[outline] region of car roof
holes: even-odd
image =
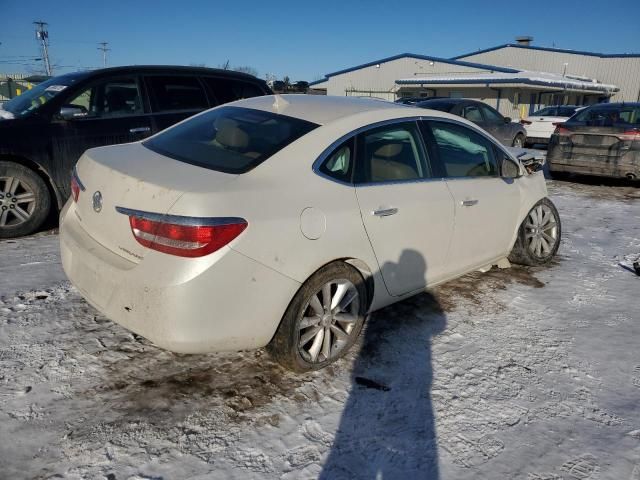
[[[391,113],[390,110],[396,110],[399,117],[405,116],[409,117],[425,114],[421,112],[416,112],[415,107],[394,103],[389,101],[355,97],[295,94],[287,94],[285,95],[272,95],[255,97],[234,102],[228,105],[267,111],[305,120],[320,125],[324,125],[346,117],[366,112],[370,113],[381,112]]]
[[[263,82],[255,76],[246,73],[229,70],[213,68],[187,66],[165,65],[132,65],[130,66],[122,66],[99,69],[83,72],[88,76],[110,74],[142,74],[165,73],[176,73],[202,75],[210,75],[223,76],[233,78],[250,80]]]

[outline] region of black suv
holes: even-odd
[[[224,70],[190,67],[162,66],[129,66],[66,74],[52,78],[2,105],[0,109],[0,238],[10,238],[32,233],[40,227],[52,209],[60,210],[70,194],[70,180],[73,167],[84,151],[94,147],[141,140],[203,110],[238,99],[271,94],[266,82],[246,74]]]

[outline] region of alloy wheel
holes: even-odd
[[[18,225],[28,221],[33,214],[36,206],[36,198],[35,194],[29,186],[16,177],[0,177],[0,227]]]
[[[338,279],[325,283],[320,290],[310,297],[302,311],[301,317],[298,323],[298,350],[303,359],[310,363],[321,363],[334,358],[339,355],[354,334],[358,334],[355,328],[359,318],[360,302],[358,291],[353,283],[345,279]]]
[[[558,225],[553,211],[546,204],[539,204],[530,211],[525,224],[525,236],[527,247],[532,254],[539,258],[546,258],[553,252],[558,240]]]

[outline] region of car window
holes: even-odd
[[[230,106],[217,108],[196,116],[164,131],[143,143],[147,148],[179,161],[227,173],[245,173],[260,164],[280,150],[318,126],[314,123],[291,117],[258,110]]]
[[[426,155],[422,143],[420,133],[414,121],[376,128],[368,132],[362,133],[359,137],[359,156],[356,183],[371,183],[412,180],[430,177]]]
[[[140,92],[137,81],[132,78],[121,78],[123,79],[111,80],[94,85],[82,91],[66,102],[64,106],[74,107],[78,108],[84,112],[86,117],[115,117],[135,115],[143,113],[143,107]]]
[[[209,107],[205,93],[198,79],[194,77],[178,76],[148,76],[147,81],[153,91],[156,103],[156,109],[161,112],[166,111],[191,110],[205,109]]]
[[[606,127],[619,125],[624,126],[629,124],[636,125],[640,125],[640,106],[628,105],[609,105],[604,104],[590,107],[579,112],[572,118],[572,121],[583,122],[589,126],[599,126]]]
[[[322,164],[319,169],[324,174],[343,182],[351,183],[354,158],[354,142],[352,138],[335,149]]]
[[[477,123],[481,123],[483,120],[481,113],[477,106],[473,105],[468,105],[463,108],[462,116],[468,120]]]
[[[497,176],[498,172],[493,143],[478,133],[463,125],[445,122],[428,121],[429,125],[436,143],[438,155],[447,177],[472,177]]]
[[[255,84],[240,80],[212,77],[205,77],[205,81],[220,104],[222,104],[241,99],[264,95],[265,93]]]
[[[533,113],[532,116],[556,116],[557,111],[557,107],[546,107],[544,108],[539,110]]]
[[[481,108],[485,118],[485,121],[489,123],[504,123],[503,117],[497,112],[491,108],[483,105],[478,107]]]
[[[558,110],[557,115],[563,117],[569,117],[573,115],[575,112],[577,110],[573,107],[559,107]]]

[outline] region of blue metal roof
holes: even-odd
[[[619,88],[609,89],[604,85],[600,84],[579,85],[574,83],[572,84],[563,85],[561,81],[556,82],[550,81],[538,80],[525,77],[515,78],[500,78],[490,79],[486,78],[480,79],[431,79],[427,78],[407,79],[396,80],[396,84],[412,85],[413,84],[425,85],[434,84],[461,85],[470,84],[521,84],[541,86],[556,86],[571,90],[583,90],[600,91],[604,93],[610,91],[619,91]]]
[[[517,44],[504,44],[501,45],[453,57],[452,60],[456,60],[474,55],[493,51],[509,47],[543,51],[591,56],[602,58],[636,58],[640,57],[640,53],[602,54],[604,53],[555,48],[549,47],[529,46]]]
[[[437,57],[421,55],[410,53],[402,53],[400,54],[370,62],[345,69],[326,74],[324,79],[319,80],[309,83],[310,86],[318,84],[328,80],[330,77],[346,73],[375,65],[384,63],[402,58],[413,58],[423,60],[475,68],[505,73],[518,73],[520,70],[492,65],[469,62],[452,59],[448,59]]]

